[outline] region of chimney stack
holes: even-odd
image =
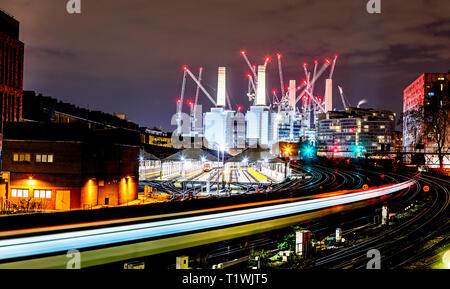
[[[266,67],[263,65],[259,65],[258,68],[257,90],[256,93],[256,105],[259,106],[266,106]]]
[[[218,70],[218,80],[217,99],[217,107],[225,107],[226,101],[226,67],[219,67]]]
[[[296,80],[290,80],[289,87],[289,105],[292,109],[293,108],[295,107],[296,95]]]
[[[332,90],[333,88],[332,79],[326,79],[325,96],[325,112],[332,111],[333,102],[332,95],[333,94]]]

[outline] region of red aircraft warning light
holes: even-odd
[[[246,54],[246,51],[245,50],[241,50],[241,54],[244,55]]]
[[[178,104],[181,103],[181,99],[178,98],[177,101]]]
[[[185,72],[188,68],[187,65],[185,65],[182,67]]]
[[[325,61],[327,64],[331,64],[331,61],[329,59],[325,59]]]
[[[237,111],[241,111],[242,110],[242,106],[239,105],[237,109],[239,110]]]

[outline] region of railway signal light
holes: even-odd
[[[307,146],[305,146],[303,150],[304,157],[305,156],[309,158],[311,158],[314,152],[314,147],[313,147],[309,145]]]
[[[363,153],[364,149],[362,146],[359,146],[357,145],[353,147],[353,150],[356,155],[358,155],[362,153]]]

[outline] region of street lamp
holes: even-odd
[[[222,152],[222,178],[221,182],[222,184],[222,188],[224,185],[224,172],[225,174],[224,165],[224,156],[225,146],[223,145],[222,144],[220,148]]]

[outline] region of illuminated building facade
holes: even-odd
[[[402,152],[403,148],[403,133],[400,131],[394,131],[393,134],[394,149],[392,150],[395,152]]]
[[[380,110],[356,108],[349,107],[342,111],[332,111],[325,113],[319,114],[317,134],[318,150],[327,152],[318,153],[318,155],[336,156],[343,157],[355,157],[355,156],[378,151],[392,151],[394,146],[393,139],[393,134],[395,126],[395,113],[384,110]],[[355,153],[356,147],[360,147],[359,152]]]
[[[424,135],[425,126],[428,125],[426,121],[418,121],[408,113],[412,111],[424,106],[424,113],[423,120],[426,120],[433,117],[432,113],[436,110],[436,106],[442,106],[447,107],[447,114],[450,114],[448,110],[450,73],[424,73],[414,81],[404,90],[403,97],[403,151],[410,151],[425,150],[425,152],[436,152],[436,143],[431,135]],[[450,144],[450,126],[447,126],[447,140],[444,146],[447,151]]]
[[[170,133],[163,132],[161,131],[148,129],[144,129],[144,131],[141,135],[141,143],[150,145],[163,147],[172,148],[172,144],[171,135]]]
[[[66,210],[92,207],[105,205],[112,206],[121,205],[137,199],[138,193],[138,182],[139,134],[134,132],[121,129],[89,129],[87,125],[76,124],[7,123],[5,127],[5,133],[2,157],[2,171],[7,172],[9,176],[8,184],[4,190],[1,197],[17,204],[25,200],[30,200],[40,203],[43,209],[50,210]]]
[[[2,127],[0,129],[1,130],[5,122],[17,122],[22,120],[23,73],[24,55],[24,44],[19,39],[19,22],[7,14],[0,10],[0,99]]]

